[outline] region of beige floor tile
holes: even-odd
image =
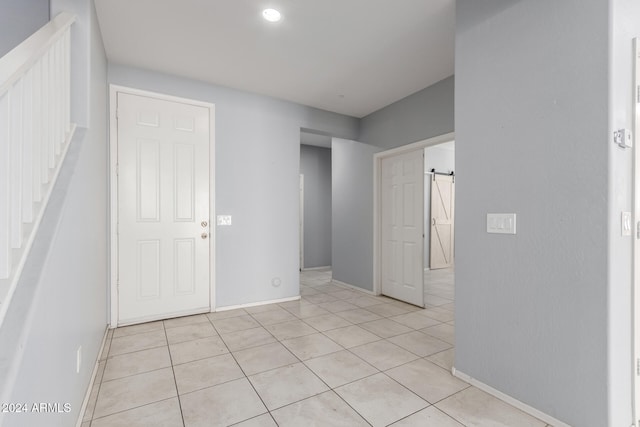
[[[210,337],[169,345],[173,365],[177,365],[228,353],[227,347],[222,339],[218,335]]]
[[[109,353],[109,357],[121,354],[130,353],[138,351],[167,345],[166,335],[164,330],[157,331],[142,333],[134,335],[115,338],[112,339]]]
[[[298,363],[258,374],[248,377],[269,410],[273,410],[297,401],[302,400],[328,390],[327,386],[311,371],[302,363]]]
[[[357,298],[363,296],[363,293],[356,291],[346,290],[342,290],[340,291],[330,292],[331,295],[341,300],[347,300]]]
[[[265,414],[255,417],[237,424],[234,424],[233,427],[278,427],[276,423],[270,414]]]
[[[181,395],[244,377],[243,372],[230,354],[222,355],[183,364],[174,367],[175,379],[177,386],[179,395]]]
[[[370,306],[365,308],[366,310],[374,313],[382,317],[388,317],[395,316],[408,313],[410,310],[404,307],[401,307],[390,303],[386,304],[381,304]]]
[[[424,359],[420,359],[387,371],[386,374],[424,399],[431,403],[435,403],[459,391],[469,387],[468,384],[452,376],[451,373],[436,365]]]
[[[368,343],[380,340],[381,338],[355,325],[346,327],[330,330],[323,333],[337,343],[345,348],[349,348]]]
[[[107,360],[103,378],[103,382],[145,372],[147,372],[171,366],[171,359],[169,355],[168,347],[166,346],[115,356]]]
[[[338,298],[334,297],[329,294],[325,293],[317,293],[319,294],[311,295],[306,295],[302,297],[304,300],[314,304],[320,304],[330,302],[338,301]]]
[[[205,323],[198,323],[166,329],[167,338],[169,344],[175,344],[188,341],[215,336],[218,335],[209,321]]]
[[[418,426],[423,427],[464,427],[464,426],[433,406],[432,406],[418,412],[391,425],[390,427],[414,427]]]
[[[358,307],[345,301],[340,300],[338,301],[331,302],[319,304],[319,308],[320,307],[330,312],[335,313],[349,310],[358,309]],[[337,294],[331,294],[336,295]]]
[[[285,346],[301,360],[305,360],[336,352],[344,349],[342,347],[321,333],[317,333],[300,337],[282,341],[282,344]]]
[[[226,426],[250,419],[267,412],[265,407],[249,382],[245,377],[237,380],[215,386],[184,395],[180,397],[185,427],[202,426]]]
[[[312,304],[300,299],[296,300],[290,301],[288,301],[276,304],[280,307],[285,309],[290,308],[294,308],[299,307],[305,305],[312,305]]]
[[[385,375],[381,373],[348,384],[335,390],[346,402],[375,427],[386,426],[428,406],[429,404]]]
[[[361,308],[377,305],[381,303],[380,300],[377,299],[373,297],[367,296],[358,296],[352,299],[348,299],[347,302],[351,303]]]
[[[445,342],[433,337],[429,336],[418,331],[413,332],[389,338],[388,341],[392,342],[421,357],[425,357],[442,351],[451,348],[451,344]]]
[[[374,313],[361,308],[362,309],[357,309],[345,311],[337,313],[337,315],[353,323],[357,324],[381,319],[382,317]]]
[[[231,310],[225,310],[212,313],[208,313],[207,316],[212,322],[216,320],[226,319],[227,318],[244,316],[248,314],[244,309],[235,309]]]
[[[452,368],[453,368],[455,349],[451,347],[451,349],[440,352],[427,357],[427,361],[428,360],[434,363],[448,371],[451,372]]]
[[[314,304],[306,303],[307,304],[302,304],[296,307],[286,307],[285,309],[291,313],[295,316],[302,319],[306,319],[306,318],[329,314],[330,312]]]
[[[151,322],[140,324],[128,326],[120,327],[114,330],[113,331],[113,337],[117,338],[147,332],[160,331],[164,329],[162,321],[157,321],[155,322]]]
[[[361,323],[359,326],[383,338],[387,338],[398,335],[410,332],[413,330],[406,326],[389,319],[384,318],[376,321]]]
[[[249,315],[244,315],[246,316],[241,316],[216,320],[212,321],[215,328],[221,335],[233,332],[240,331],[260,326],[260,324]]]
[[[119,427],[142,426],[167,427],[173,427],[182,426],[182,415],[177,397],[150,404],[101,418],[93,420],[90,426],[97,427]]]
[[[256,306],[244,308],[246,312],[252,315],[254,314],[263,313],[271,311],[276,311],[280,308],[278,304],[274,303],[269,303],[271,304],[264,304]]]
[[[298,337],[311,334],[318,332],[317,331],[299,319],[294,321],[285,322],[277,324],[266,326],[266,329],[270,332],[279,340],[284,340]]]
[[[418,356],[395,345],[387,341],[382,340],[351,348],[350,351],[376,368],[383,371],[406,363],[418,359]]]
[[[274,310],[252,314],[252,317],[264,326],[294,320],[298,318],[286,310],[282,308],[276,306]]]
[[[322,292],[315,289],[307,286],[303,286],[300,290],[300,295],[303,296],[308,296],[315,295],[323,293]]]
[[[179,317],[170,319],[164,320],[164,325],[165,329],[167,329],[184,326],[196,324],[201,323],[208,323],[209,321],[208,317],[204,314],[198,314],[200,315],[195,315]]]
[[[422,315],[421,312],[414,312],[406,314],[390,317],[390,319],[396,322],[404,325],[414,329],[421,329],[432,326],[440,324],[440,322],[436,320],[426,316]]]
[[[545,423],[519,410],[496,398],[474,387],[470,387],[436,404],[436,407],[465,425],[470,425],[480,427],[545,427]]]
[[[311,326],[319,331],[323,332],[328,330],[335,329],[352,325],[352,323],[334,314],[326,314],[320,316],[305,318],[304,321]]]
[[[450,321],[454,319],[454,313],[448,310],[439,307],[429,308],[424,310],[419,313],[426,316],[437,320],[441,322],[446,322]]]
[[[420,331],[434,337],[449,343],[449,344],[454,345],[455,343],[455,327],[449,324],[443,323],[444,324],[437,325],[430,327],[422,329]]]
[[[346,290],[346,289],[340,286],[324,281],[324,282],[318,285],[313,285],[314,288],[322,292],[327,293],[337,292],[341,291]]]
[[[233,353],[236,360],[244,372],[248,376],[292,364],[297,363],[298,359],[285,347],[280,342],[274,343],[238,351]]]
[[[167,399],[177,395],[172,368],[163,369],[127,377],[111,381],[103,382],[100,387],[94,414],[94,418],[99,418],[108,415]]]
[[[341,351],[305,361],[305,364],[325,382],[332,388],[334,388],[377,373],[379,371],[349,351]]]
[[[357,427],[359,426],[366,427],[370,425],[350,407],[333,391],[329,391],[318,395],[273,411],[272,414],[280,427],[288,427],[311,426],[321,424],[325,426],[338,427]],[[322,420],[320,424],[318,420]]]
[[[265,329],[261,327],[225,334],[221,334],[221,337],[231,352],[235,351],[271,343],[276,341],[274,337]]]

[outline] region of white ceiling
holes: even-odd
[[[455,0],[105,0],[96,0],[96,7],[108,58],[111,62],[158,71],[267,95],[343,114],[362,117],[453,74],[454,54]],[[279,9],[283,16],[282,21],[275,24],[264,21],[260,13],[267,7]]]

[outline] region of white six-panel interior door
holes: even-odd
[[[117,148],[118,324],[128,324],[183,315],[210,311],[210,194],[209,175],[210,111],[206,107],[127,93],[117,92]]]
[[[381,259],[380,257],[381,290],[383,294],[424,308],[423,268],[424,190],[424,160],[422,148],[412,151],[382,158],[381,163],[380,178],[381,216],[380,223]]]

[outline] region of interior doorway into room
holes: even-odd
[[[453,302],[453,257],[455,158],[453,134],[448,134],[376,154],[374,160],[374,291],[421,307],[445,305]],[[432,199],[439,203],[432,208]],[[432,264],[432,258],[437,261]]]
[[[308,130],[300,130],[300,208],[300,271],[316,270],[321,271],[330,271],[332,254],[331,238],[332,232],[332,164],[331,137],[327,135]]]

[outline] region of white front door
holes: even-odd
[[[430,247],[430,269],[434,269],[445,268],[453,266],[454,248],[454,176],[433,174],[431,181],[431,202],[430,206],[431,212]]]
[[[423,210],[424,186],[423,173],[424,165],[423,150],[419,149],[411,152],[383,158],[381,164],[381,251],[381,289],[383,294],[424,308],[423,271]]]
[[[210,123],[208,108],[119,92],[117,98],[118,216],[118,290],[119,324],[127,324],[210,311],[209,160]]]

